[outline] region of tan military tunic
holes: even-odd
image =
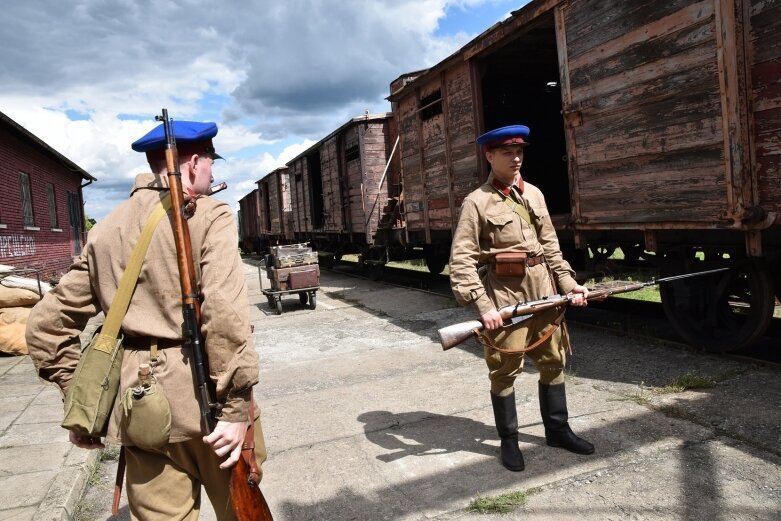
[[[453,240],[450,262],[451,286],[458,302],[463,305],[471,305],[480,316],[493,309],[523,301],[536,300],[552,294],[569,292],[578,284],[574,279],[574,272],[562,256],[556,234],[542,192],[532,184],[521,180],[523,190],[509,196],[525,205],[537,225],[537,230],[504,202],[505,196],[492,186],[494,177],[492,173],[485,183],[465,198]],[[555,309],[537,315],[515,327],[496,330],[484,334],[488,342],[502,349],[513,350],[524,349],[543,337],[552,321],[559,315]],[[563,347],[568,347],[567,337],[558,330],[552,337],[530,353],[541,372],[541,381],[548,383],[559,377],[564,363]],[[486,348],[486,360],[491,370],[492,389],[496,393],[507,392],[522,367],[521,356],[508,357]],[[498,277],[491,268],[495,254],[503,252],[526,252],[529,257],[543,255],[546,262],[527,268],[525,277]]]
[[[80,353],[79,335],[90,318],[110,306],[133,248],[148,217],[167,188],[167,176],[143,174],[137,177],[130,197],[90,231],[84,250],[57,287],[34,308],[28,320],[27,340],[31,356],[41,377],[57,384],[65,394]],[[203,296],[201,331],[205,342],[210,374],[220,400],[225,404],[219,419],[231,422],[243,421],[248,417],[251,388],[258,382],[258,357],[250,342],[249,307],[242,264],[237,247],[237,230],[229,206],[210,197],[200,197],[194,214],[188,221],[196,270]],[[147,336],[170,340],[182,340],[181,292],[172,226],[164,218],[155,231],[128,310],[121,326],[126,336]],[[170,443],[201,437],[198,403],[194,392],[189,349],[180,346],[160,349],[160,364],[156,371],[157,379],[171,404],[172,422]],[[123,361],[120,393],[137,384],[138,364],[149,361],[149,350],[126,349]],[[119,399],[109,426],[108,440],[127,442],[119,431]]]

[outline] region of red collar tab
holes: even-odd
[[[506,197],[509,196],[511,190],[511,186],[506,185],[494,177],[492,181],[492,186],[503,195]],[[517,180],[515,184],[519,190],[521,194],[524,192],[524,182],[521,176],[518,176]]]

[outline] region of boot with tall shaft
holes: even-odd
[[[497,429],[501,442],[501,447],[500,451],[502,464],[509,470],[514,471],[521,471],[525,468],[523,456],[518,445],[518,423],[514,390],[512,393],[506,396],[499,396],[491,393],[491,398]]]
[[[592,444],[574,434],[568,423],[568,414],[566,398],[565,384],[550,385],[539,383],[539,394],[540,408],[544,426],[547,445],[562,448],[577,454],[589,455],[593,453],[595,449]]]

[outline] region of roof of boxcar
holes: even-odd
[[[501,41],[520,26],[524,25],[551,9],[564,0],[533,0],[518,10],[511,12],[510,17],[496,23],[449,56],[430,68],[401,75],[391,85],[402,80],[402,86],[385,98],[391,101],[398,101],[421,84],[427,81],[435,74],[447,68],[455,61],[464,61],[490,48]],[[411,79],[406,78],[413,75]]]
[[[11,132],[23,140],[28,142],[45,154],[59,163],[72,172],[78,174],[83,178],[92,181],[97,181],[97,179],[39,138],[3,113],[4,112],[0,112],[0,123],[4,126]]]
[[[286,163],[288,165],[307,155],[317,148],[333,136],[342,132],[348,128],[357,124],[372,121],[378,121],[390,119],[392,116],[392,112],[388,112],[379,114],[368,114],[368,112],[362,116],[354,117],[344,124],[332,132]]]
[[[254,196],[254,195],[257,191],[257,189],[253,189],[253,190],[241,198],[239,200],[240,203],[245,200],[249,198]]]
[[[275,169],[269,172],[268,172],[259,178],[254,184],[258,184],[265,180],[273,174],[280,171],[284,171],[288,170],[288,166],[283,166]]]

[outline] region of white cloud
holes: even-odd
[[[79,0],[72,2],[30,1],[5,3],[0,39],[4,59],[0,63],[0,109],[100,180],[85,190],[87,214],[101,219],[113,205],[126,197],[134,175],[146,168],[143,156],[130,150],[130,143],[155,126],[154,116],[164,106],[175,119],[211,120],[221,124],[216,147],[231,160],[217,166],[215,177],[224,176],[232,186],[224,199],[241,197],[237,190],[284,163],[364,109],[374,113],[390,109],[385,100],[390,82],[405,72],[431,66],[465,43],[472,35],[465,32],[446,37],[433,36],[448,7],[478,5],[491,0],[290,0],[283,2],[264,0],[224,0],[218,3],[201,0],[172,0],[164,3],[145,0]],[[248,158],[243,150],[262,150],[266,146],[269,150]],[[280,141],[301,143],[279,151]],[[72,111],[87,119],[73,121],[68,115]]]

